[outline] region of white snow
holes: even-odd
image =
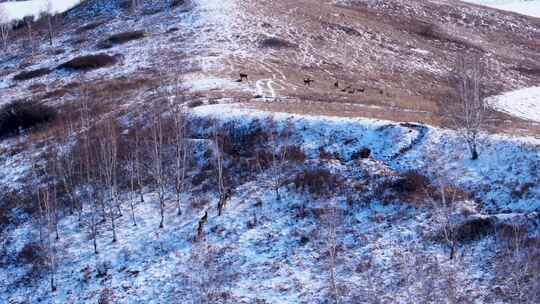
[[[10,20],[21,20],[27,16],[34,16],[35,18],[39,17],[40,13],[50,10],[51,13],[61,13],[66,11],[77,5],[82,0],[30,0],[26,1],[9,2],[1,3],[0,2],[0,6],[4,8],[7,12]],[[48,4],[50,1],[50,9]]]
[[[514,116],[533,121],[540,122],[540,87],[531,87],[508,92],[498,96],[489,98],[488,102],[494,109]]]
[[[539,149],[540,140],[529,137],[511,137],[504,135],[482,135],[480,160],[472,161],[468,158],[468,151],[459,135],[453,131],[427,126],[424,134],[394,122],[363,118],[345,118],[324,116],[292,115],[285,113],[268,113],[229,104],[218,104],[193,108],[193,114],[200,116],[210,116],[223,121],[250,121],[256,118],[263,120],[270,115],[278,121],[291,121],[301,133],[303,140],[302,149],[313,158],[318,152],[320,147],[331,153],[336,152],[346,158],[363,146],[370,148],[374,158],[391,164],[392,169],[401,172],[409,169],[436,172],[461,188],[475,193],[485,204],[485,208],[494,211],[507,210],[533,211],[540,209],[540,202],[537,198],[540,193],[540,187],[532,186],[527,194],[522,197],[516,196],[516,191],[528,184],[537,185],[538,174],[535,170],[540,157]],[[399,153],[404,149],[408,150],[403,154]]]
[[[468,2],[488,6],[502,10],[514,12],[535,17],[540,17],[540,0],[464,0]]]

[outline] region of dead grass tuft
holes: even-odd
[[[35,70],[25,71],[21,72],[13,77],[14,80],[18,81],[22,81],[47,75],[51,72],[51,70],[47,68],[40,68]]]
[[[58,69],[63,69],[79,71],[83,71],[101,68],[113,65],[117,63],[117,59],[113,56],[103,53],[99,53],[101,54],[88,55],[77,57],[58,66]]]

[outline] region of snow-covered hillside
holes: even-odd
[[[56,291],[50,292],[46,273],[41,273],[30,255],[39,238],[37,221],[28,221],[8,228],[0,243],[3,253],[0,284],[9,288],[0,290],[0,300],[9,303],[78,303],[172,303],[327,303],[331,296],[329,244],[335,240],[338,247],[335,275],[342,303],[408,303],[417,302],[440,303],[449,298],[462,302],[472,298],[474,303],[491,303],[494,298],[512,297],[515,293],[530,299],[536,295],[529,290],[510,289],[502,267],[512,266],[510,273],[519,277],[523,262],[514,257],[508,258],[502,254],[506,248],[495,230],[522,223],[529,229],[526,235],[532,239],[538,236],[540,193],[533,165],[538,163],[537,140],[487,137],[481,157],[477,162],[467,160],[465,148],[453,132],[434,128],[367,119],[350,119],[269,113],[244,109],[237,105],[217,104],[197,107],[192,112],[193,141],[191,146],[194,166],[188,171],[190,190],[184,194],[182,215],[177,215],[172,193],[167,194],[165,227],[159,230],[158,198],[150,187],[144,189],[144,201],[126,191],[120,195],[122,215],[115,219],[117,241],[113,242],[108,218],[99,223],[97,234],[98,253],[94,255],[89,228],[89,212],[80,220],[76,214],[66,214],[59,222],[59,239],[54,241],[58,263],[55,273]],[[217,127],[226,130],[237,130],[247,138],[255,138],[253,134],[269,131],[272,124],[296,130],[292,137],[281,137],[270,143],[263,141],[239,148],[252,153],[263,146],[295,145],[305,152],[306,159],[280,165],[279,172],[271,168],[248,172],[241,168],[246,159],[226,156],[226,170],[230,181],[244,176],[228,200],[223,215],[219,216],[216,207],[218,198],[213,189],[213,171],[204,171],[200,168],[211,168],[213,160],[207,151],[212,145],[207,122],[217,118]],[[456,258],[449,260],[450,250],[439,237],[446,218],[435,202],[436,193],[426,194],[422,188],[402,189],[398,182],[407,171],[443,176],[457,185],[476,185],[470,191],[476,195],[468,200],[455,200],[452,204],[452,222],[459,226],[478,221],[489,228],[465,233],[457,248]],[[299,186],[299,176],[316,169],[337,179],[331,185]],[[197,225],[207,211],[208,222],[203,228],[204,239],[197,241]],[[270,185],[277,175],[283,176],[279,200]],[[338,210],[335,218],[327,217],[326,210]],[[358,151],[369,148],[370,154],[359,156]],[[366,297],[367,301],[356,302],[357,297]],[[492,288],[501,284],[501,291]]]
[[[494,108],[524,119],[538,119],[537,89],[511,90],[538,85],[540,78],[535,69],[540,60],[535,19],[451,0],[374,1],[370,0],[146,0],[133,7],[120,0],[86,0],[65,15],[51,44],[44,28],[36,24],[33,42],[30,27],[13,30],[12,40],[0,61],[0,110],[5,103],[38,102],[58,115],[50,121],[16,129],[0,140],[0,303],[195,304],[372,304],[448,303],[493,304],[518,303],[537,304],[540,297],[540,135],[534,123],[494,111],[477,137],[479,157],[473,161],[463,133],[449,128],[439,110],[451,89],[447,81],[459,54],[483,52],[489,66],[481,87],[493,95],[512,91],[492,100]],[[81,70],[63,66],[74,58],[81,62]]]
[[[479,4],[492,7],[503,10],[510,11],[522,14],[540,18],[540,0],[466,0],[464,1]]]

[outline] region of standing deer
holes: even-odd
[[[339,81],[337,81],[334,83],[334,86],[337,90],[339,87]]]
[[[208,211],[205,211],[205,212],[204,216],[200,219],[198,223],[197,234],[197,240],[201,240],[202,239],[204,226],[208,221]]]
[[[304,78],[304,85],[309,86],[315,81],[309,77],[305,77],[307,78]]]
[[[244,73],[241,73],[239,74],[240,78],[240,82],[241,82],[245,79],[247,82],[248,80],[248,74]]]

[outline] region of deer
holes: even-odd
[[[241,82],[245,79],[247,82],[248,80],[248,74],[244,73],[240,73],[239,75],[240,77],[239,82]]]
[[[305,77],[307,78],[304,78],[304,85],[309,86],[315,81],[309,77]]]
[[[334,87],[337,89],[339,89],[339,81],[337,81],[334,83]]]
[[[208,211],[205,211],[205,212],[204,216],[200,219],[198,223],[197,234],[197,240],[198,240],[202,239],[204,226],[208,221]]]

